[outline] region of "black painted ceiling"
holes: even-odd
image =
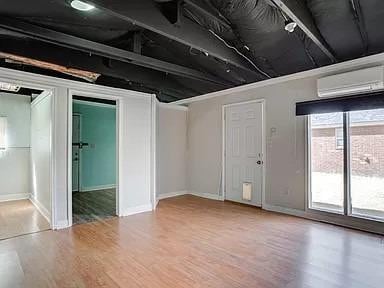
[[[162,71],[98,55],[53,42],[49,43],[28,35],[22,31],[18,33],[2,26],[0,30],[0,51],[102,74],[95,83],[155,93],[161,101],[168,102],[274,77],[311,69],[384,51],[384,0],[280,0],[287,4],[294,4],[292,12],[317,34],[323,45],[333,56],[326,55],[307,33],[298,27],[292,34],[284,30],[284,21],[290,18],[285,10],[278,8],[279,0],[219,0],[157,1],[155,6],[162,15],[171,21],[176,17],[179,21],[168,25],[182,28],[188,20],[201,28],[199,36],[216,38],[209,45],[223,44],[228,51],[237,57],[243,65],[240,67],[222,57],[211,56],[196,42],[194,47],[140,23],[123,19],[124,9],[113,10],[114,7],[124,7],[125,3],[133,1],[141,4],[152,0],[135,0],[89,1],[96,4],[96,9],[88,12],[75,11],[67,0],[0,0],[0,19],[14,19],[103,44],[171,63],[213,76],[220,80],[218,83]],[[73,78],[63,74],[20,64],[10,63],[2,59],[1,66],[69,78]],[[188,30],[182,37],[188,40],[188,33],[196,33]],[[141,40],[135,43],[134,39],[138,34]]]

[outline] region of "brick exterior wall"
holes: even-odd
[[[351,157],[352,175],[369,176],[384,177],[384,125],[377,125],[375,126],[357,126],[351,127]],[[343,169],[343,149],[336,149],[336,128],[314,128],[312,131],[312,145],[311,147],[312,171],[316,172],[337,173],[342,173]]]

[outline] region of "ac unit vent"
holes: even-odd
[[[318,90],[318,96],[322,98],[329,97],[333,97],[354,95],[384,90],[384,66],[380,66],[341,74],[334,75],[322,78],[317,80]]]

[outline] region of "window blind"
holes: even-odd
[[[375,109],[384,108],[384,92],[382,91],[380,92],[354,96],[343,97],[323,99],[311,101],[301,102],[296,103],[296,115],[299,116],[305,115],[326,113],[339,112],[344,112],[360,110],[370,110]]]

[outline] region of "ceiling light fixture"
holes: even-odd
[[[297,23],[290,19],[286,19],[285,22],[285,30],[289,32],[290,33],[294,32],[295,28],[297,27]]]
[[[89,11],[95,8],[96,7],[92,5],[81,1],[79,0],[72,0],[70,4],[72,8],[77,9],[75,10],[85,11]]]
[[[9,83],[1,82],[0,83],[0,90],[13,92],[17,92],[19,91],[21,87],[17,85]]]

